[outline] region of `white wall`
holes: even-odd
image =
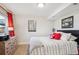
[[[0,5],[0,14],[5,15],[3,16],[7,16],[7,12],[3,9],[2,8]]]
[[[28,43],[31,37],[34,36],[47,35],[45,36],[49,35],[50,32],[52,32],[52,28],[53,26],[52,22],[43,17],[32,17],[34,16],[30,17],[32,16],[29,17],[25,15],[24,16],[22,15],[15,15],[14,23],[15,25],[16,38],[17,38],[19,44],[24,43],[28,42],[26,43]],[[37,24],[37,26],[36,29],[37,27],[36,32],[28,32],[28,20],[30,20],[31,19],[36,20]]]
[[[79,30],[79,13],[73,13],[72,11],[72,13],[64,15],[63,16],[59,18],[54,20],[53,22],[54,24],[54,28],[56,28],[58,30],[65,30],[63,29],[68,30]],[[61,19],[63,19],[67,17],[69,17],[70,16],[74,16],[74,23],[73,28],[66,28],[62,29],[61,26]]]

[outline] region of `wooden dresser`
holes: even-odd
[[[5,43],[2,41],[0,41],[0,55],[4,55],[5,53]]]
[[[10,38],[9,40],[5,41],[0,41],[0,55],[13,55],[16,49],[16,45],[17,46],[15,37]]]

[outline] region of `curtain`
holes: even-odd
[[[8,19],[8,24],[9,34],[11,37],[15,36],[14,29],[13,21],[13,17],[12,13],[8,12],[7,11]]]

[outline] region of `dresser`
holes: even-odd
[[[15,37],[11,37],[9,40],[5,41],[0,41],[0,55],[13,55],[16,50],[17,45],[16,38]]]

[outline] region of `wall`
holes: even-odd
[[[3,16],[7,16],[7,13],[1,6],[0,4],[0,14],[5,15]]]
[[[65,30],[63,29],[68,30],[79,30],[79,12],[75,13],[73,12],[65,15],[61,15],[63,16],[57,19],[53,20],[54,25],[54,29],[55,27],[58,31],[58,29],[61,30]],[[69,17],[70,16],[74,16],[74,27],[72,28],[66,28],[62,29],[61,26],[61,19],[63,19],[67,17]]]
[[[27,16],[26,15],[22,16],[24,15],[15,15],[15,17],[14,21],[15,27],[16,37],[18,41],[18,44],[28,43],[29,42],[31,37],[34,36],[48,36],[49,34],[52,30],[51,30],[53,26],[52,22],[43,17]],[[36,29],[37,27],[36,32],[28,32],[28,20],[30,20],[31,19],[36,20],[37,24],[37,26]]]

